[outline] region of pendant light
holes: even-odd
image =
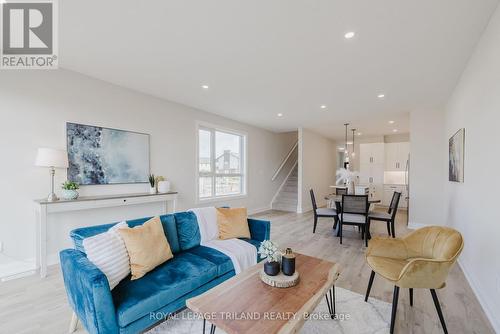
[[[354,158],[356,154],[355,153],[355,148],[354,144],[355,140],[355,133],[356,129],[351,129],[352,133],[352,151],[351,156]]]
[[[349,123],[346,123],[344,124],[345,128],[345,146],[344,155],[345,163],[348,163],[349,161],[348,145],[347,141],[348,133],[348,129]]]

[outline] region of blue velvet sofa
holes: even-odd
[[[83,239],[106,231],[115,224],[102,225],[76,229],[70,233],[76,249],[67,249],[60,252],[60,258],[65,287],[70,305],[87,331],[92,334],[139,333],[149,328],[160,320],[156,317],[178,311],[185,307],[185,301],[206,291],[235,275],[232,262],[226,255],[211,248],[200,246],[200,235],[196,217],[192,212],[181,212],[161,216],[161,222],[173,253],[174,258],[159,266],[138,280],[131,281],[130,276],[122,281],[111,292],[106,276],[92,263],[87,259],[82,243]],[[270,238],[270,221],[247,219],[252,239],[242,239],[258,247],[262,241]],[[142,224],[150,218],[127,221],[130,227]]]

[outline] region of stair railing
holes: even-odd
[[[289,159],[292,155],[292,154],[298,146],[298,140],[297,140],[284,159],[274,174],[272,178],[272,181],[274,181],[278,176],[281,171],[286,164]]]

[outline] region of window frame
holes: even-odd
[[[247,197],[247,155],[248,149],[246,132],[227,128],[213,124],[197,121],[196,124],[196,180],[195,184],[196,188],[196,203],[202,203],[222,201],[229,199],[235,199]],[[241,173],[226,174],[216,173],[216,132],[220,132],[235,135],[240,137],[240,159]],[[216,177],[230,177],[232,176],[241,178],[241,192],[237,194],[221,195],[216,195]],[[202,130],[210,132],[210,164],[211,172],[200,172],[200,130]],[[208,197],[200,197],[200,188],[199,190],[200,177],[205,177],[212,177],[212,196]]]

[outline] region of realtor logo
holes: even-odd
[[[53,0],[36,1],[4,0],[0,0],[1,14],[2,21],[1,26],[1,60],[0,64],[2,69],[53,69],[57,68],[58,61],[57,57],[56,22],[57,19],[56,4]]]

